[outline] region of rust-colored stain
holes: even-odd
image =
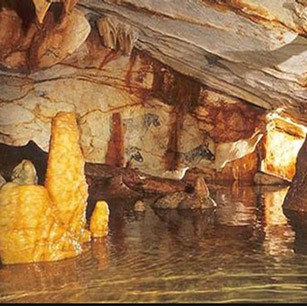
[[[112,116],[111,136],[108,144],[108,148],[106,156],[106,164],[118,167],[123,167],[124,165],[124,130],[120,113],[114,113]]]
[[[110,49],[108,53],[104,56],[99,66],[99,69],[101,69],[110,62],[118,59],[123,55],[121,53],[115,50]]]
[[[171,68],[165,66],[158,62],[154,62],[154,78],[152,91],[152,95],[162,100],[167,104],[174,106],[174,110],[171,114],[171,122],[169,140],[165,156],[166,170],[173,170],[177,169],[179,161],[178,143],[183,126],[184,116],[197,106],[201,88],[200,83],[171,69]]]
[[[135,65],[137,57],[137,53],[132,51],[130,57],[129,61],[129,65],[128,70],[125,76],[125,83],[130,93],[133,93],[133,89],[131,85],[131,81],[133,76],[133,68]]]

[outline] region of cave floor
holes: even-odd
[[[303,226],[297,227],[285,217],[281,207],[287,188],[225,187],[211,187],[211,196],[218,204],[214,210],[201,211],[153,210],[150,205],[154,198],[145,198],[146,213],[137,213],[132,209],[136,199],[127,197],[108,199],[110,209],[109,234],[106,238],[93,240],[80,257],[56,262],[12,265],[0,267],[0,302],[33,302],[66,303],[73,302],[158,302],[162,303],[191,302],[245,302],[249,303],[290,302],[307,303],[306,287],[307,275],[307,237]],[[89,207],[95,202],[98,193],[90,194]]]

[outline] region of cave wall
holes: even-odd
[[[99,3],[95,1],[81,1],[75,9],[76,1],[56,2],[41,1],[25,1],[21,7],[15,0],[12,6],[0,9],[0,26],[5,29],[0,36],[0,128],[0,142],[14,146],[25,146],[31,139],[44,151],[48,152],[51,118],[59,111],[73,111],[77,113],[81,134],[81,146],[87,162],[133,167],[150,174],[170,178],[180,178],[189,167],[188,176],[193,177],[200,171],[210,181],[252,183],[257,170],[290,181],[294,174],[295,157],[306,133],[289,124],[272,128],[268,114],[287,105],[300,106],[292,109],[302,113],[303,109],[299,104],[304,97],[302,73],[304,69],[304,59],[299,66],[288,58],[292,53],[299,62],[304,53],[297,45],[304,46],[305,42],[300,36],[296,44],[291,43],[296,36],[292,31],[304,35],[304,24],[297,19],[289,20],[281,10],[272,28],[266,21],[263,11],[245,4],[252,11],[261,15],[264,19],[252,17],[239,3],[195,2],[176,9],[180,14],[174,14],[175,8],[172,3],[158,2],[155,9],[150,1],[127,1]],[[270,50],[269,58],[272,63],[281,61],[274,69],[264,67],[267,62],[265,50]],[[203,40],[200,33],[226,39]],[[246,49],[253,48],[254,53],[236,53],[237,48]],[[252,83],[260,70],[268,74],[259,78],[257,83]],[[282,53],[270,52],[287,45],[287,49]],[[158,34],[153,42],[148,34]],[[292,62],[291,71],[284,70]],[[240,37],[242,45],[234,44]],[[225,33],[225,21],[230,32]],[[239,75],[245,78],[244,82],[238,79]],[[268,75],[274,76],[275,80],[268,79]],[[264,7],[269,8],[269,3],[263,3]],[[183,32],[177,32],[179,24]],[[279,150],[273,150],[280,142]],[[285,161],[290,153],[291,161]],[[206,17],[208,23],[200,22]],[[176,26],[174,31],[169,25]]]
[[[193,153],[199,146],[206,145],[214,155],[220,144],[233,142],[251,137],[257,128],[263,127],[264,117],[264,110],[212,89],[189,77],[183,75],[154,59],[146,53],[135,49],[129,54],[106,48],[96,27],[92,27],[91,31],[86,39],[71,55],[66,52],[66,59],[52,64],[47,68],[34,69],[29,73],[19,72],[14,63],[15,71],[2,69],[0,73],[0,142],[14,146],[24,146],[32,139],[43,151],[48,151],[51,119],[59,111],[73,111],[77,112],[81,133],[81,146],[87,162],[112,164],[118,166],[129,165],[150,174],[162,176],[168,171],[168,176],[175,178],[185,167],[202,169],[214,174],[219,167],[216,161],[198,156]],[[234,179],[238,176],[229,165],[220,174],[211,176],[215,179],[226,174]],[[136,151],[142,155],[142,161],[132,158]],[[256,169],[257,158],[253,155],[251,168]],[[219,157],[227,161],[228,155]]]

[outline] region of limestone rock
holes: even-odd
[[[178,208],[178,205],[186,198],[187,194],[184,192],[173,192],[175,193],[170,193],[165,196],[162,197],[153,203],[152,206],[153,208],[162,209],[174,209]]]
[[[307,152],[307,143],[306,138],[299,152],[297,158],[296,167],[296,171],[291,185],[286,196],[283,204],[283,208],[289,210],[293,210],[299,212],[307,212],[307,190],[305,182],[306,182],[307,170],[306,172],[307,166],[307,158],[306,160]]]
[[[263,133],[259,133],[257,130],[251,138],[239,140],[235,142],[223,143],[218,144],[216,151],[216,155],[214,167],[217,169],[223,168],[228,162],[236,160],[241,158],[253,152],[259,142],[263,136]]]
[[[304,126],[298,125],[288,119],[286,120],[278,117],[269,122],[266,129],[267,131],[266,135],[263,140],[263,159],[261,163],[261,171],[288,181],[292,180],[295,173],[295,167],[298,153],[305,139],[306,130]]]
[[[38,21],[41,23],[43,22],[45,16],[48,9],[51,4],[51,1],[45,0],[33,0],[34,6],[35,4],[35,9]]]
[[[100,18],[97,22],[97,26],[100,34],[103,39],[103,42],[106,47],[115,50],[120,50],[125,55],[130,55],[135,43],[138,38],[138,34],[137,30],[126,24],[122,22],[115,17],[109,17],[105,16]]]
[[[65,9],[66,13],[70,13],[74,7],[78,2],[78,0],[65,0]]]
[[[128,25],[141,29],[139,38],[134,45],[137,49],[147,51],[155,58],[186,75],[192,76],[207,86],[266,109],[271,109],[286,106],[286,113],[303,122],[307,122],[304,114],[299,109],[304,110],[307,93],[305,89],[306,81],[306,6],[294,0],[274,0],[258,1],[254,0],[230,1],[187,1],[178,5],[176,1],[170,2],[160,1],[156,2],[144,0],[128,0],[122,1],[110,0],[102,2],[97,0],[80,0],[81,4],[88,9],[111,17],[115,16]]]
[[[195,194],[200,197],[209,197],[209,190],[207,186],[203,177],[200,176],[196,178],[195,187]]]
[[[70,55],[85,41],[89,34],[91,28],[89,23],[82,12],[75,9],[70,13],[72,14],[65,15],[60,23],[53,26],[46,24],[44,31],[40,31],[30,49],[30,55],[31,69],[36,70],[52,66],[60,62]]]
[[[36,185],[38,181],[36,170],[33,164],[30,160],[24,160],[14,168],[11,176],[12,182],[16,183],[20,185]]]
[[[257,185],[286,185],[290,183],[290,181],[286,180],[283,179],[274,175],[269,174],[261,172],[257,172],[254,177],[254,183]]]
[[[11,10],[4,10],[6,9],[0,11],[0,28],[3,29],[0,34],[0,60],[1,62],[15,49],[18,42],[22,35],[23,35],[22,30],[22,20],[15,11]]]
[[[212,208],[216,207],[215,201],[209,196],[209,192],[208,188],[205,183],[204,178],[198,177],[195,184],[195,189],[193,193],[181,192],[182,191],[170,193],[160,198],[152,204],[153,207],[159,209],[187,209],[191,210]]]

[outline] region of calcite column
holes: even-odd
[[[296,172],[293,179],[292,183],[286,196],[283,205],[283,209],[293,210],[299,212],[307,212],[307,140],[306,138],[298,154],[296,164]]]
[[[88,187],[84,172],[84,161],[82,152],[79,143],[79,131],[74,113],[59,112],[52,120],[52,127],[50,145],[45,185],[49,193],[51,200],[54,204],[58,215],[64,228],[80,241],[84,239],[84,234],[88,234],[85,229],[86,219],[85,213],[87,204],[88,192]]]

